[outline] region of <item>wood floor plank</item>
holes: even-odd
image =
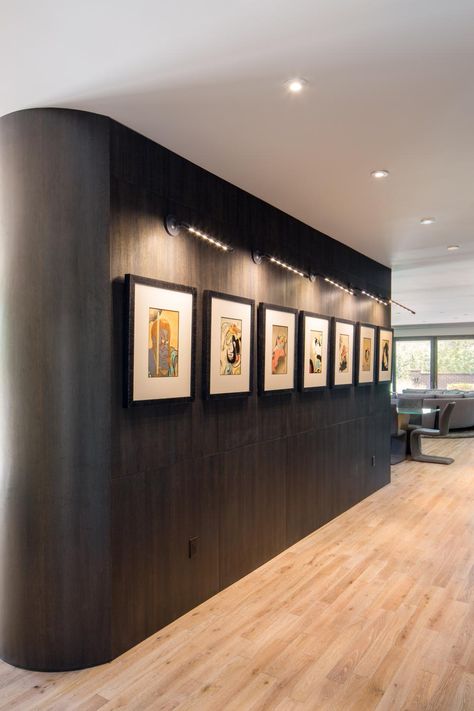
[[[474,711],[474,439],[424,441],[425,451],[456,457],[450,467],[409,461],[393,467],[392,483],[208,601],[109,664],[73,673],[44,674],[15,669],[0,661],[0,710],[45,711],[110,711],[120,709],[166,711],[402,711]]]

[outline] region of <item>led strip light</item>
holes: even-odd
[[[343,291],[349,295],[354,296],[355,294],[353,290],[349,287],[347,287],[335,281],[328,277],[324,277],[324,280],[328,283],[329,283],[333,286]]]
[[[224,251],[232,251],[230,247],[222,242],[206,234],[191,226],[184,225],[187,230],[193,235]]]
[[[281,267],[285,269],[302,277],[308,276],[302,272],[297,269],[278,259],[274,257],[268,257],[269,261],[276,264]]]
[[[211,236],[189,224],[177,220],[177,218],[172,215],[168,215],[165,220],[165,227],[168,233],[173,236],[180,234],[182,228],[186,229],[188,233],[204,242],[225,252],[231,252],[233,251],[231,246]]]
[[[361,293],[366,296],[379,303],[385,306],[389,306],[389,302],[385,300],[378,296],[377,296],[365,291],[366,290],[361,290]]]

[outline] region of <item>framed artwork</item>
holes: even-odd
[[[258,337],[259,351],[259,394],[286,393],[294,391],[296,384],[296,362],[297,326],[297,309],[277,306],[261,303],[259,307]]]
[[[156,404],[163,401],[190,401],[194,399],[194,379],[196,288],[173,284],[129,274],[125,276],[126,304],[127,357],[125,405],[129,407],[148,404]]]
[[[299,317],[299,389],[303,392],[324,388],[328,386],[329,375],[330,335],[330,318],[314,313],[302,311]]]
[[[253,371],[254,311],[255,301],[214,291],[205,291],[204,296],[204,369],[205,397],[210,398],[223,398],[250,395],[253,390]]]
[[[342,319],[333,318],[332,331],[332,387],[348,387],[353,385],[354,379],[355,326],[354,322]]]
[[[377,368],[378,378],[378,382],[390,382],[392,379],[393,351],[393,329],[378,327],[378,363]]]
[[[357,330],[357,339],[356,352],[357,356],[356,377],[357,385],[369,385],[375,382],[375,368],[376,336],[377,328],[371,324],[359,323]]]

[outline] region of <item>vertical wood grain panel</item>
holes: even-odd
[[[382,325],[389,324],[389,311],[368,299],[349,297],[318,279],[315,284],[288,274],[271,264],[255,265],[250,256],[253,247],[271,253],[304,270],[313,269],[344,281],[351,281],[368,290],[390,294],[390,271],[374,262],[122,126],[112,123],[111,180],[111,277],[114,283],[113,431],[112,478],[127,480],[118,485],[114,506],[127,508],[126,498],[145,483],[147,492],[140,515],[148,527],[146,547],[150,568],[126,562],[134,544],[112,531],[113,565],[122,570],[117,580],[130,568],[134,573],[134,600],[148,611],[145,617],[137,608],[135,621],[128,616],[136,604],[114,594],[113,627],[121,626],[120,635],[114,637],[114,653],[121,651],[147,630],[148,634],[248,572],[389,481],[388,389],[378,386],[259,398],[256,394],[240,399],[205,402],[199,396],[193,404],[125,410],[120,407],[122,368],[121,353],[122,279],[127,272],[198,287],[196,393],[202,393],[202,292],[207,289],[239,294],[247,298]],[[164,230],[163,219],[170,212],[233,245],[233,254],[221,254],[184,234],[171,238]],[[198,557],[190,562],[185,555],[192,530],[200,536]]]
[[[205,402],[199,395],[193,403],[123,409],[123,277],[126,272],[198,287],[196,393],[202,393],[202,294],[205,288],[240,295],[255,300],[388,326],[390,311],[368,299],[349,297],[318,279],[314,285],[267,263],[256,266],[250,256],[253,247],[272,254],[306,271],[311,269],[389,296],[391,271],[107,118],[66,110],[33,110],[6,117],[0,122],[2,258],[0,275],[2,347],[0,361],[2,468],[0,507],[0,564],[3,580],[0,609],[0,654],[12,663],[37,669],[68,669],[106,661],[262,563],[389,481],[389,391],[386,385],[290,395]],[[233,254],[218,253],[184,234],[170,238],[162,224],[170,212],[234,245]],[[188,539],[197,538],[197,556],[188,558]]]
[[[109,539],[111,303],[109,277],[108,209],[109,205],[109,120],[80,112],[47,109],[26,111],[6,116],[0,120],[0,222],[1,226],[0,293],[1,312],[0,387],[0,437],[2,454],[0,498],[0,656],[14,664],[36,669],[69,669],[95,664],[110,658],[110,629]]]

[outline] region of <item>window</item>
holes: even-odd
[[[416,339],[410,340],[396,339],[395,354],[395,390],[400,393],[405,389],[429,389],[432,385],[431,358],[431,352],[432,348],[431,339]]]
[[[425,390],[431,387],[431,338],[425,339],[415,339],[411,341],[408,340],[396,339],[395,352],[395,389],[398,393],[407,388],[413,388],[417,390]]]
[[[474,391],[474,337],[445,337],[395,338],[395,353],[394,384],[395,390],[399,393],[406,389],[426,389],[435,388],[443,390],[455,390]]]
[[[437,388],[444,389],[474,390],[474,339],[448,338],[437,338]]]

